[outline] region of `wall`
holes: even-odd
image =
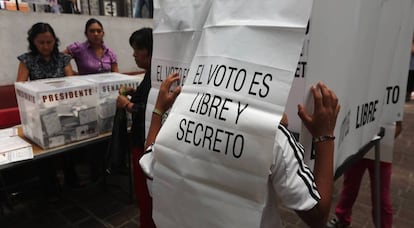
[[[84,27],[86,22],[91,16],[87,15],[83,15],[61,14],[59,15],[47,13],[29,13],[0,10],[0,51],[1,55],[0,64],[0,85],[4,85],[13,84],[17,75],[17,70],[19,62],[16,57],[19,55],[28,51],[27,32],[32,25],[37,22],[45,22],[50,24],[54,29],[61,42],[60,47],[61,51],[69,44],[75,41],[83,41],[86,39],[84,35]],[[127,18],[103,16],[92,16],[101,21],[104,27],[105,33],[105,44],[114,50],[118,57],[119,68],[121,72],[126,72],[137,71],[138,69],[132,56],[132,51],[128,39],[132,32],[143,27],[152,27],[152,19],[146,19]],[[76,65],[72,60],[72,67],[76,70]]]

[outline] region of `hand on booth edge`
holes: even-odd
[[[311,91],[313,95],[314,99],[314,107],[313,114],[308,114],[305,109],[303,105],[298,105],[298,114],[302,121],[313,137],[324,136],[330,135],[333,136],[337,118],[338,114],[340,110],[340,105],[337,97],[335,93],[331,90],[324,84],[324,83],[320,82],[316,85],[312,86]]]

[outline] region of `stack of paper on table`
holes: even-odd
[[[24,140],[17,136],[1,136],[0,139],[0,165],[6,164],[9,163],[33,158],[33,152],[31,144],[30,144]]]
[[[11,128],[0,129],[0,138],[13,136],[17,136],[18,134],[18,128],[16,127],[9,127]]]

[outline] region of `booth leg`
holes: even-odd
[[[380,197],[380,152],[380,140],[376,142],[375,147],[375,191],[374,189],[375,195],[375,203],[374,207],[375,221],[375,227],[377,228],[381,228],[380,215],[381,206]]]

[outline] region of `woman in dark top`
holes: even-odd
[[[138,163],[144,152],[145,134],[145,113],[148,95],[151,87],[151,64],[153,40],[151,28],[144,28],[134,32],[131,36],[129,40],[131,46],[134,50],[133,56],[138,67],[145,69],[146,71],[143,81],[140,84],[137,89],[131,88],[122,88],[120,92],[131,96],[131,101],[124,95],[118,96],[117,103],[117,108],[125,108],[127,111],[132,113],[132,137],[133,145],[132,156],[134,175],[134,181],[136,197],[137,198],[140,210],[140,223],[142,228],[149,228],[156,227],[152,219],[152,200],[147,188],[146,177]]]
[[[59,39],[57,38],[53,29],[49,24],[40,22],[35,24],[34,24],[28,32],[29,52],[21,55],[17,57],[20,62],[18,69],[17,80],[15,81],[22,81],[69,76],[73,75],[73,71],[70,63],[71,57],[59,52],[58,47],[59,43]]]
[[[46,23],[39,22],[33,25],[28,32],[29,52],[21,55],[17,57],[20,62],[16,81],[24,81],[51,78],[57,78],[66,76],[70,76],[74,74],[70,63],[71,56],[61,53],[58,49],[59,41],[52,27]],[[60,188],[59,182],[57,178],[57,172],[60,162],[63,162],[63,170],[65,178],[65,182],[71,185],[78,185],[79,179],[72,163],[72,156],[69,154],[63,156],[62,161],[57,157],[42,160],[37,163],[41,185],[43,186],[46,196],[54,198],[55,195],[59,192]]]

